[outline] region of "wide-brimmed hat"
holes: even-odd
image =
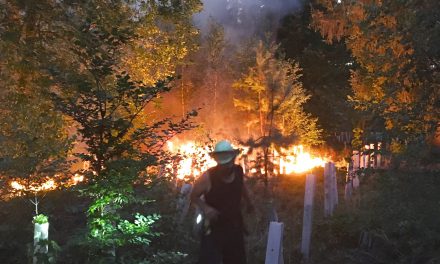
[[[239,154],[239,150],[238,149],[234,149],[232,145],[229,141],[225,140],[220,140],[215,146],[214,151],[209,154],[215,159],[218,164],[225,164],[231,161]]]

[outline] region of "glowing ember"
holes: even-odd
[[[17,190],[21,190],[25,189],[25,187],[16,181],[12,181],[10,184],[13,189]]]
[[[74,175],[72,179],[73,186],[74,185],[75,185],[79,183],[84,181],[84,176],[77,173],[77,174]]]
[[[55,181],[53,180],[48,180],[48,181],[44,183],[41,185],[41,189],[46,190],[54,189],[56,186]]]
[[[10,186],[15,190],[20,191],[28,191],[35,192],[52,190],[58,187],[55,181],[51,179],[48,179],[48,180],[40,184],[34,183],[28,186],[24,184],[17,181],[17,180],[10,182]]]

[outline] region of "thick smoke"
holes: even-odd
[[[202,0],[203,4],[203,11],[195,16],[194,20],[197,26],[204,32],[206,32],[210,18],[223,25],[228,39],[233,42],[238,42],[241,40],[257,35],[265,34],[268,31],[273,30],[282,17],[290,13],[300,10],[305,0]]]

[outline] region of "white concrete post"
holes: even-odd
[[[48,239],[49,228],[49,224],[48,222],[40,224],[35,222],[34,226],[34,253],[33,262],[34,264],[38,262],[38,258],[34,255],[39,254],[47,254],[48,252],[48,245],[44,245],[44,246],[40,245],[41,242],[49,240]]]
[[[265,264],[284,264],[283,257],[283,231],[284,227],[283,223],[277,222],[272,222],[274,221],[270,222],[268,238],[267,243],[266,253]]]
[[[382,167],[381,160],[381,154],[379,153],[381,150],[381,142],[378,142],[377,145],[376,159],[377,167],[380,168]]]
[[[182,223],[186,216],[189,210],[190,204],[190,194],[192,189],[192,185],[188,183],[185,183],[181,188],[180,195],[177,204],[177,210],[179,215],[178,222]]]
[[[353,189],[355,189],[359,188],[360,184],[359,178],[357,174],[353,177]]]
[[[346,201],[350,200],[352,195],[353,187],[352,167],[352,164],[349,163],[347,166],[347,172],[345,186],[344,193],[344,197]]]
[[[369,168],[370,166],[370,155],[371,154],[367,153],[365,154],[364,155],[364,166],[365,168]],[[364,148],[365,148],[367,152],[369,152],[370,148],[370,146],[369,145],[365,145]]]
[[[359,168],[365,168],[364,161],[365,161],[364,157],[364,153],[362,152],[360,152],[360,159]]]
[[[334,209],[335,208],[339,201],[338,198],[337,179],[336,172],[336,168],[334,163],[331,163],[332,173],[331,175],[332,179],[331,185],[332,189],[332,199],[333,203],[332,208],[332,214]]]
[[[304,201],[303,227],[302,232],[301,248],[301,252],[305,260],[308,261],[310,254],[310,249],[312,230],[313,207],[315,187],[316,183],[316,179],[314,174],[308,174],[306,178],[305,194]]]
[[[332,213],[332,199],[331,180],[331,163],[329,162],[325,164],[324,171],[324,216],[330,216]]]
[[[334,163],[330,162],[329,162],[325,164],[324,171],[324,195],[324,216],[330,216],[332,215],[335,208],[338,203],[338,195],[337,186],[336,169]]]
[[[345,194],[344,196],[346,201],[350,200],[352,195],[353,185],[352,186],[352,182],[351,180],[345,184]]]
[[[360,165],[360,156],[359,151],[353,151],[352,161],[353,167],[353,171],[357,171],[359,169]]]

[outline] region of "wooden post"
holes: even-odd
[[[301,252],[306,262],[309,260],[310,253],[310,249],[312,230],[313,207],[314,199],[314,195],[315,189],[316,179],[314,174],[308,174],[306,178],[305,194],[304,201],[303,227],[302,232],[301,248]]]
[[[270,222],[268,238],[267,243],[266,253],[265,264],[284,264],[283,257],[283,244],[282,246],[283,238],[283,230],[284,226],[283,223],[277,222]]]

